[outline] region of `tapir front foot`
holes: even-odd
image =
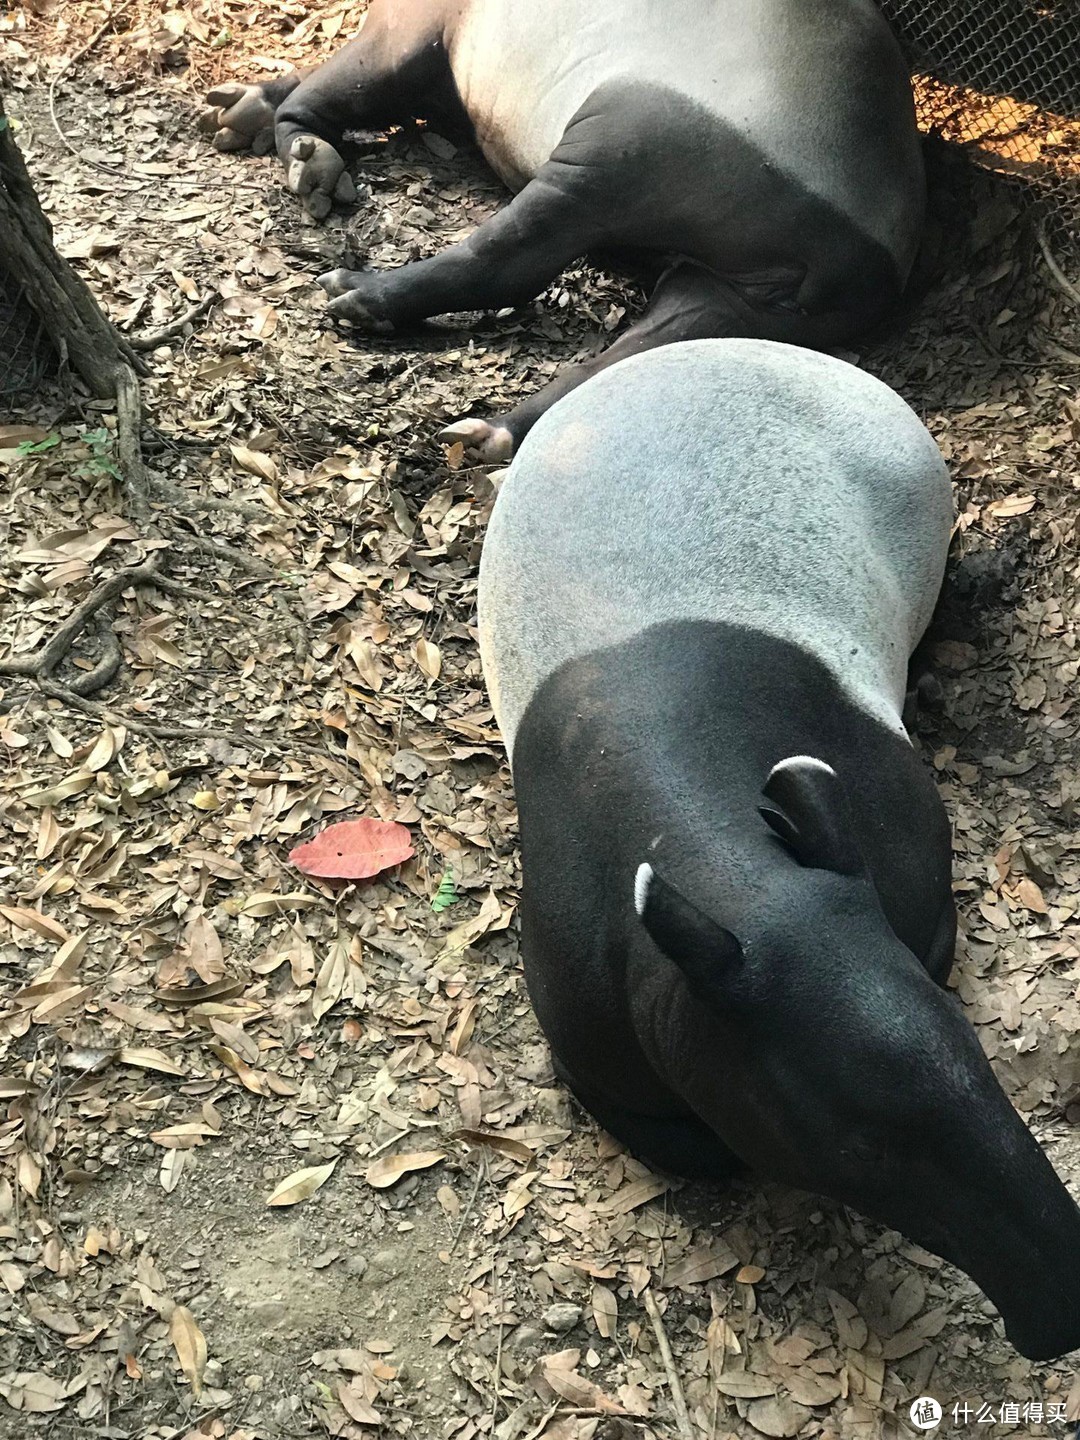
[[[381,334],[392,332],[395,327],[393,321],[384,311],[378,297],[380,274],[374,271],[355,271],[339,268],[319,276],[317,282],[330,298],[329,313],[336,318],[347,320],[359,329]]]
[[[229,84],[216,88],[207,95],[208,108],[199,119],[199,129],[212,137],[212,143],[217,150],[227,152],[249,149],[258,156],[270,153],[274,148],[274,127],[275,107],[260,84]]]
[[[329,214],[334,203],[350,203],[356,199],[356,188],[338,152],[329,142],[311,134],[298,134],[291,139],[283,156],[287,185],[300,200],[304,209],[313,219],[322,220]]]
[[[461,443],[467,451],[482,463],[508,463],[513,456],[515,447],[513,435],[507,427],[476,418],[470,417],[444,428],[439,434],[439,439],[448,444]]]

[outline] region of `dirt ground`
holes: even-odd
[[[576,1440],[679,1436],[672,1387],[682,1390],[694,1436],[865,1440],[918,1433],[907,1416],[916,1396],[937,1397],[946,1433],[1073,1435],[1080,1412],[1080,1376],[1019,1360],[974,1284],[899,1236],[812,1197],[752,1184],[720,1194],[650,1174],[576,1110],[554,1083],[516,963],[516,824],[508,772],[480,675],[473,619],[478,555],[499,478],[435,442],[439,423],[472,410],[495,414],[613,331],[642,298],[626,283],[581,265],[523,311],[441,322],[416,337],[359,338],[329,325],[312,276],[350,256],[393,265],[453,242],[501,202],[500,188],[467,146],[420,129],[358,140],[351,155],[361,202],[318,227],[303,219],[269,159],[216,155],[194,128],[205,85],[316,58],[354,25],[362,6],[208,0],[176,10],[60,3],[0,15],[6,106],[61,245],[123,331],[146,336],[205,300],[209,308],[146,354],[145,445],[159,511],[151,524],[133,521],[116,478],[111,411],[51,382],[0,416],[0,630],[5,654],[32,654],[99,582],[153,557],[157,573],[130,584],[77,642],[50,692],[12,676],[0,680],[0,900],[0,1435],[113,1440],[286,1440],[307,1435]],[[920,718],[918,741],[953,816],[962,929],[954,981],[1008,1092],[1080,1194],[1080,814],[1076,491],[1080,484],[1080,314],[1052,284],[1011,191],[966,177],[938,204],[950,263],[906,330],[854,356],[901,391],[942,443],[958,486],[955,593],[937,650],[945,708]],[[336,889],[289,866],[289,850],[328,823],[364,814],[409,825],[416,857],[378,880]],[[83,700],[70,689],[116,638],[124,665],[106,688]],[[298,1171],[292,1196],[266,1203]]]

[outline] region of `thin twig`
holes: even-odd
[[[503,1348],[504,1326],[501,1317],[498,1323],[497,1349],[494,1363],[492,1403],[490,1417],[489,1432],[494,1435],[496,1425],[500,1395],[501,1365]],[[500,1304],[498,1274],[496,1270],[493,1288],[493,1299],[496,1304]]]
[[[86,156],[72,143],[62,128],[56,110],[56,89],[59,83],[80,59],[89,53],[106,32],[129,8],[129,0],[124,0],[115,10],[110,10],[105,19],[86,43],[63,63],[50,82],[48,93],[48,106],[53,126],[58,136],[69,152],[81,161],[115,177],[123,174],[121,167],[110,166]]]
[[[451,1243],[449,1253],[453,1254],[460,1239],[465,1226],[477,1197],[481,1182],[486,1171],[486,1156],[481,1154],[478,1161],[476,1180],[473,1189]]]
[[[1061,269],[1051,251],[1045,232],[1045,224],[1041,224],[1037,230],[1037,240],[1045,262],[1053,280],[1064,295],[1075,305],[1080,309],[1080,289],[1071,282]]]
[[[651,1288],[646,1288],[643,1296],[645,1306],[660,1352],[675,1413],[677,1429],[682,1440],[696,1440],[680,1379],[676,1370],[673,1356],[656,1299]]]
[[[550,1407],[538,1424],[523,1437],[523,1440],[538,1440],[546,1429],[550,1420],[555,1416],[559,1409],[559,1404],[557,1403]]]
[[[181,333],[186,326],[192,323],[210,310],[218,299],[217,291],[190,308],[176,320],[158,330],[141,335],[128,337],[129,344],[137,351],[147,351],[155,348],[171,338]]]

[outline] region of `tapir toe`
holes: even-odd
[[[199,127],[202,132],[212,135],[214,147],[220,151],[233,151],[251,148],[260,153],[267,153],[267,136],[272,147],[274,119],[274,108],[259,85],[225,85],[210,92],[207,98],[209,108],[200,116]]]
[[[251,142],[248,136],[241,134],[227,126],[221,125],[213,134],[212,143],[214,148],[221,152],[232,152],[247,149]]]
[[[317,277],[316,283],[332,298],[344,295],[354,288],[361,273],[343,268],[336,268]]]
[[[333,203],[331,196],[321,191],[314,191],[302,198],[302,204],[305,211],[315,220],[325,219],[331,212]]]
[[[368,304],[362,290],[365,277],[362,272],[336,270],[319,277],[318,282],[331,298],[328,309],[334,318],[347,320],[356,327],[372,333],[385,334],[393,331],[394,327],[391,321],[376,314]]]
[[[221,106],[213,105],[203,110],[198,118],[197,127],[200,134],[215,136],[221,127],[224,112]]]
[[[299,197],[306,212],[315,219],[324,219],[330,212],[335,199],[344,202],[354,199],[356,194],[355,188],[345,169],[344,163],[336,149],[320,137],[308,134],[298,134],[291,142],[286,163],[286,184]]]

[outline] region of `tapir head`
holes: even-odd
[[[656,945],[682,972],[694,996],[694,1043],[673,1059],[686,1097],[746,1164],[772,1178],[833,1197],[902,1232],[967,1272],[1001,1311],[1011,1343],[1029,1359],[1050,1359],[1080,1346],[1080,1212],[1042,1150],[1007,1100],[956,1001],[940,989],[888,926],[858,849],[843,787],[832,769],[817,761],[793,761],[776,768],[765,787],[762,816],[784,845],[761,925],[754,934],[738,938],[647,864],[638,870],[635,898],[638,914]]]

